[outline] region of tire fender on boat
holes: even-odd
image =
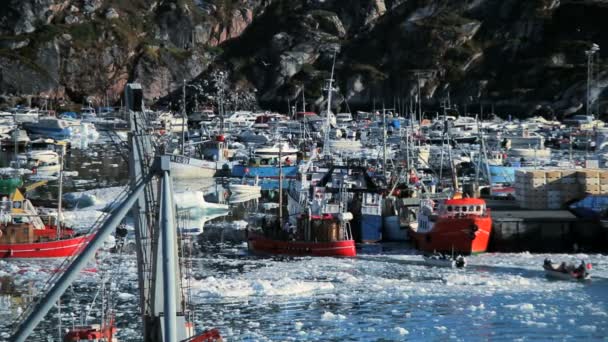
[[[476,234],[476,233],[479,229],[479,228],[476,224],[472,224],[470,234],[470,238],[473,239],[475,238]]]

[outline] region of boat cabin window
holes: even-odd
[[[455,213],[456,212],[460,212],[460,207],[456,206],[454,208]]]
[[[481,212],[481,206],[477,205],[479,206],[476,206],[476,211]]]
[[[467,206],[463,206],[462,208],[462,212],[467,212]]]
[[[448,212],[452,212],[453,210],[452,206],[447,206],[447,210]]]

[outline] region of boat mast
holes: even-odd
[[[302,106],[302,110],[305,114],[306,110],[305,93],[305,87],[306,86],[302,85],[302,101],[303,101]]]
[[[182,133],[181,150],[181,154],[184,155],[185,149],[185,124],[187,116],[186,113],[186,81],[184,78],[183,83],[183,97],[182,118]]]
[[[383,104],[383,162],[384,174],[386,177],[387,173],[387,164],[386,141],[386,110]]]
[[[279,224],[282,225],[282,220],[283,216],[282,209],[283,190],[282,173],[282,149],[283,145],[279,143]]]
[[[330,78],[327,82],[328,82],[327,90],[328,94],[327,104],[326,121],[326,127],[324,143],[324,154],[329,156],[330,152],[329,143],[330,119],[331,107],[333,87],[333,81],[335,65],[337,50],[334,50],[334,54]]]
[[[62,144],[61,146],[59,158],[60,165],[59,174],[59,183],[58,204],[58,208],[57,213],[56,224],[57,238],[59,239],[61,236],[61,223],[62,207],[63,173],[63,166],[65,150],[65,145]]]

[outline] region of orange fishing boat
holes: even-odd
[[[484,200],[476,198],[463,198],[459,199],[450,199],[437,202],[429,199],[421,201],[417,222],[411,225],[409,233],[418,249],[428,252],[436,251],[461,253],[466,254],[486,252],[492,228],[492,218]]]

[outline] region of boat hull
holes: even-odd
[[[219,165],[218,163],[179,155],[169,155],[171,163],[171,175],[176,179],[188,179],[211,178],[215,175],[218,169]]]
[[[567,273],[556,271],[545,269],[545,273],[548,278],[558,279],[563,280],[571,280],[575,281],[586,280],[590,279],[591,276],[588,274],[586,276],[582,277],[578,277],[569,273]]]
[[[430,252],[437,251],[439,252],[469,254],[486,252],[489,242],[491,232],[492,222],[491,217],[487,216],[482,217],[476,216],[464,217],[447,219],[438,221],[430,231],[426,232],[418,232],[410,228],[409,233],[417,248],[423,251]]]
[[[70,238],[52,241],[30,243],[8,244],[0,244],[0,258],[61,258],[74,255],[83,246],[90,240],[90,236],[78,236]]]
[[[382,216],[376,215],[363,214],[361,217],[360,236],[361,242],[366,243],[374,243],[379,242],[382,238]]]
[[[388,241],[405,241],[409,240],[408,230],[406,226],[401,226],[400,217],[398,216],[385,216],[383,224],[382,235],[383,240]]]
[[[289,255],[296,256],[322,256],[345,257],[356,257],[355,240],[347,240],[331,242],[290,241],[272,239],[250,232],[248,238],[248,246],[249,250],[256,253],[269,254]]]
[[[249,177],[270,178],[279,178],[279,166],[256,166],[234,165],[232,168],[232,177]],[[283,178],[295,178],[297,174],[298,168],[297,166],[283,166],[282,168]]]

